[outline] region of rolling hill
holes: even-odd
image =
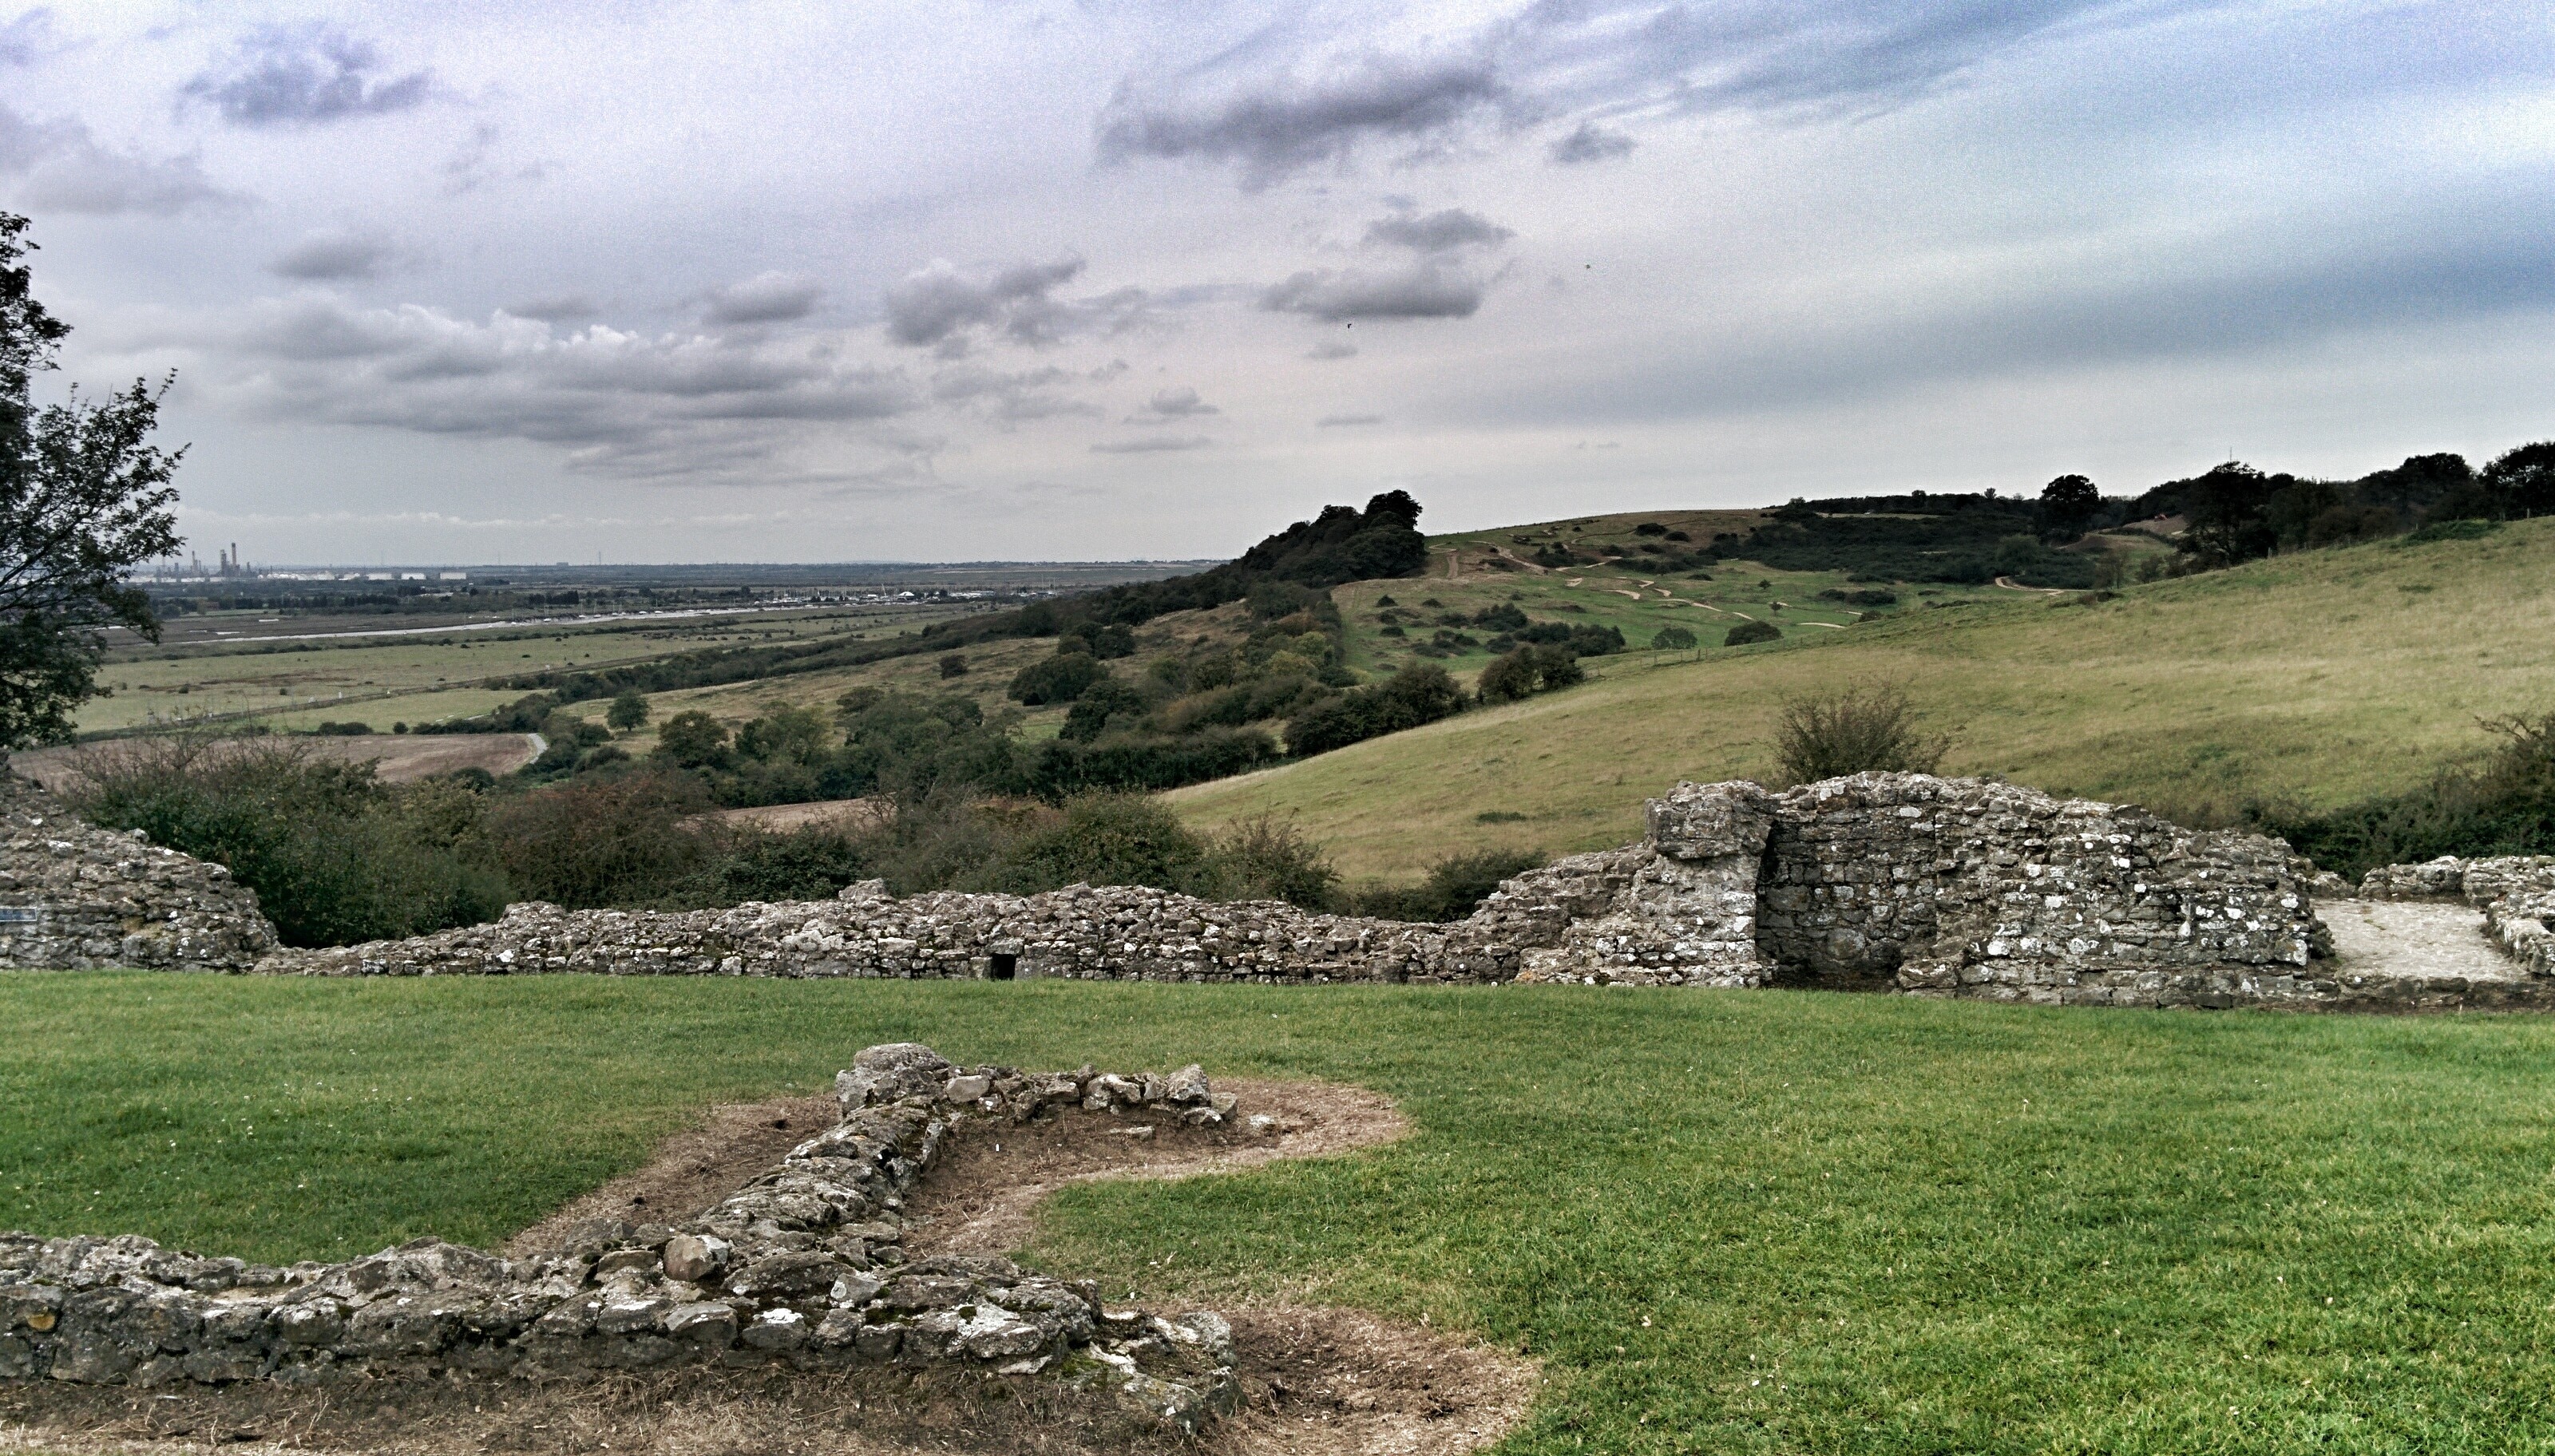
[[[1841,630],[1801,627],[1779,644],[1697,654],[1641,651],[1590,661],[1591,681],[1579,688],[1461,716],[1260,773],[1172,791],[1182,816],[1205,826],[1266,812],[1292,819],[1353,878],[1409,879],[1441,856],[1487,844],[1570,852],[1635,837],[1641,799],[1674,782],[1770,775],[1772,724],[1786,696],[1878,681],[1902,683],[1933,725],[1956,736],[1945,772],[2001,775],[2054,791],[2135,802],[2204,821],[2256,794],[2327,807],[2414,787],[2440,766],[2485,749],[2476,717],[2555,706],[2555,521],[2518,522],[2480,540],[2382,544],[2282,555],[2216,572],[2126,588],[2109,598],[2024,591],[1906,593],[1898,609]],[[1609,597],[1646,622],[1667,612],[1622,562],[1561,573],[1501,573],[1483,592]],[[1336,593],[1352,623],[1368,621],[1377,595],[1405,601],[1464,581],[1356,583]],[[1772,578],[1725,561],[1700,591]],[[1359,631],[1362,654],[1381,640]]]

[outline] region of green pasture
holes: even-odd
[[[2121,590],[2113,600],[1997,590],[1928,599],[1902,586],[1899,608],[1844,631],[1801,631],[1779,643],[1697,655],[1645,653],[1591,660],[1589,684],[1359,744],[1289,766],[1178,790],[1168,796],[1190,820],[1209,827],[1262,811],[1290,818],[1353,878],[1411,879],[1441,856],[1490,844],[1574,852],[1637,837],[1642,799],[1678,781],[1773,776],[1772,732],[1784,698],[1880,681],[1902,684],[1936,729],[1953,737],[1947,773],[1994,773],[2055,792],[2137,802],[2200,820],[2228,812],[2251,795],[2284,796],[2321,808],[2414,788],[2440,767],[2489,748],[2477,717],[2555,708],[2555,522],[2521,522],[2481,540],[2306,552]]]
[[[1042,1215],[1034,1260],[1159,1303],[1284,1295],[1419,1317],[1543,1361],[1549,1385],[1505,1452],[2525,1452],[2555,1443],[2555,1027],[2525,1018],[2360,1019],[2002,1008],[1817,993],[471,978],[325,982],[125,974],[0,975],[0,1188],[9,1224],[48,1234],[136,1230],[175,1244],[274,1261],[350,1256],[427,1232],[488,1244],[642,1158],[651,1142],[714,1102],[819,1089],[861,1044],[917,1037],[962,1060],[1165,1067],[1196,1058],[1216,1073],[1338,1078],[1394,1095],[1417,1129],[1398,1146],[1186,1182],[1077,1185]]]

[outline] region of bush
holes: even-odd
[[[466,786],[449,780],[405,786],[379,784],[372,765],[321,761],[292,743],[161,739],[121,745],[94,758],[70,803],[92,822],[108,828],[143,829],[156,843],[224,865],[252,891],[287,945],[327,946],[414,935],[497,917],[509,899],[506,881],[480,857],[480,798]]]
[[[1477,691],[1484,704],[1516,701],[1533,693],[1574,685],[1584,680],[1585,672],[1568,649],[1527,644],[1488,664],[1477,680]]]
[[[1784,703],[1776,732],[1778,768],[1787,784],[1799,784],[1864,772],[1934,773],[1949,747],[1949,739],[1921,734],[1915,713],[1902,689],[1886,685],[1790,699]]]
[[[2555,853],[2555,711],[2480,721],[2480,726],[2502,741],[2478,768],[2443,770],[2418,790],[2320,814],[2282,805],[2251,805],[2245,815],[2252,826],[2284,838],[2319,865],[2355,879],[2378,865],[2420,862],[2448,853],[2463,857]]]
[[[1324,911],[1339,909],[1339,876],[1319,847],[1305,840],[1295,826],[1265,814],[1235,822],[1224,836],[1209,843],[1195,895],[1220,900],[1279,900],[1309,910]]]
[[[649,902],[664,898],[710,860],[710,845],[684,821],[710,807],[706,789],[689,775],[639,773],[537,790],[499,806],[487,819],[495,856],[519,894],[577,910]]]
[[[937,671],[943,680],[968,674],[970,669],[966,659],[963,655],[952,653],[939,658],[937,662]]]
[[[695,869],[672,882],[653,906],[665,910],[719,909],[750,902],[830,900],[852,882],[866,877],[868,862],[858,844],[840,830],[816,828],[781,833],[746,827],[705,834],[705,855]]]
[[[1464,709],[1465,695],[1442,668],[1427,663],[1407,665],[1386,682],[1353,690],[1314,704],[1289,720],[1286,730],[1287,751],[1300,758],[1448,717]]]
[[[311,730],[313,734],[323,736],[359,736],[370,735],[373,731],[366,722],[347,722],[321,721]]]
[[[1769,622],[1751,620],[1734,625],[1727,634],[1723,646],[1736,647],[1780,640],[1782,633]]]
[[[1071,702],[1087,688],[1107,675],[1107,669],[1089,654],[1076,651],[1050,658],[1024,668],[1014,676],[1007,690],[1009,696],[1029,706],[1037,706],[1052,702]]]
[[[1465,918],[1507,879],[1545,863],[1541,851],[1492,849],[1450,857],[1432,865],[1420,885],[1404,887],[1371,885],[1354,892],[1350,897],[1353,913],[1387,919],[1427,922],[1449,922]]]
[[[715,761],[724,755],[728,739],[728,731],[724,724],[701,710],[686,710],[669,719],[660,729],[657,752],[687,768],[696,768]]]
[[[1139,885],[1180,890],[1199,883],[1207,858],[1207,844],[1164,806],[1144,795],[1106,792],[1080,795],[1065,803],[1061,822],[1030,834],[958,888],[1032,894],[1075,885]]]
[[[1698,644],[1697,635],[1688,629],[1680,626],[1669,626],[1661,629],[1653,636],[1650,646],[1653,650],[1666,651],[1681,651],[1695,649]]]

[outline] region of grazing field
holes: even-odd
[[[0,1221],[47,1234],[137,1230],[176,1244],[269,1260],[342,1257],[428,1232],[490,1244],[619,1171],[709,1103],[818,1090],[861,1044],[917,1037],[963,1059],[1166,1066],[1355,1082],[1397,1097],[1417,1131],[1379,1151],[1180,1183],[1080,1185],[1041,1218],[1035,1257],[1150,1300],[1233,1301],[1273,1292],[1425,1319],[1544,1361],[1549,1385],[1507,1452],[2522,1452],[2555,1444],[2555,1024],[2524,1018],[2363,1019],[2060,1011],[1821,994],[536,979],[340,982],[38,973],[0,977],[9,1050],[0,1060]]]
[[[1263,773],[1173,791],[1169,799],[1201,826],[1268,811],[1291,818],[1354,878],[1412,879],[1433,859],[1486,844],[1569,852],[1637,837],[1641,800],[1676,781],[1771,776],[1772,730],[1784,697],[1879,681],[1900,682],[1937,729],[1953,735],[1946,773],[1994,773],[2055,792],[2131,801],[2204,819],[2258,793],[2325,808],[2417,786],[2438,767],[2489,747],[2477,717],[2555,708],[2555,521],[2517,523],[2485,539],[2302,552],[2191,577],[2125,588],[2112,600],[2089,602],[2080,594],[1999,591],[1937,608],[1917,605],[1849,629],[1703,655],[1644,653],[1591,660],[1588,685],[1384,737]]]

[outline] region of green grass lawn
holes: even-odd
[[[1806,993],[1237,988],[548,978],[334,982],[131,975],[0,975],[0,1187],[9,1223],[46,1233],[143,1231],[168,1242],[269,1260],[348,1256],[428,1231],[488,1244],[617,1170],[705,1103],[818,1088],[866,1042],[918,1037],[963,1060],[1165,1067],[1198,1058],[1214,1073],[1329,1076],[1390,1092],[1418,1129],[1396,1147],[1184,1183],[1081,1185],[1042,1220],[1039,1260],[1157,1301],[1280,1293],[1429,1319],[1543,1359],[1552,1382],[1507,1452],[2522,1452],[2555,1444],[2555,1022],[2516,1018],[2361,1019],[2039,1010]]]
[[[1353,878],[1414,879],[1436,858],[1489,844],[1569,852],[1637,838],[1642,800],[1678,781],[1771,777],[1773,727],[1785,697],[1872,682],[1901,682],[1933,726],[1955,736],[1946,773],[1996,773],[2053,792],[2140,802],[2168,813],[2224,812],[2256,793],[2327,807],[2416,788],[2441,766],[2491,747],[2477,716],[2555,710],[2555,521],[2516,523],[2483,540],[2301,552],[2201,575],[2128,588],[2105,603],[2008,591],[1938,611],[1904,589],[1895,614],[1840,632],[1809,630],[1776,644],[1687,656],[1644,652],[1589,660],[1589,684],[1369,741],[1285,767],[1173,791],[1169,798],[1189,820],[1207,828],[1262,811],[1291,818]]]

